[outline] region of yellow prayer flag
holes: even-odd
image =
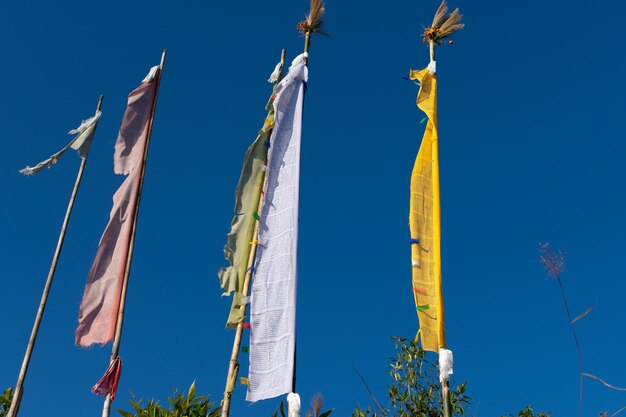
[[[410,72],[410,79],[419,81],[421,85],[417,99],[417,106],[426,113],[428,120],[420,148],[416,159],[411,178],[411,191],[409,220],[411,233],[412,269],[412,280],[423,350],[438,352],[440,348],[445,348],[444,308],[441,277],[440,234],[440,202],[439,181],[436,78],[433,65],[433,73],[429,68]]]

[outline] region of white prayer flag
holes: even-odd
[[[306,64],[301,60],[295,60],[284,79],[278,85],[276,97],[273,104],[275,109],[275,124],[270,140],[264,202],[261,210],[257,252],[254,271],[250,317],[251,328],[249,382],[246,400],[253,402],[292,392],[295,344],[297,267],[298,215],[301,136],[304,89],[308,74]]]

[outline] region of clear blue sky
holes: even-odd
[[[106,369],[110,346],[81,350],[73,345],[78,309],[87,274],[111,206],[111,196],[123,179],[112,174],[112,151],[128,94],[168,49],[142,201],[121,352],[125,367],[114,408],[128,409],[129,396],[164,399],[174,387],[185,389],[195,378],[199,391],[221,399],[233,334],[223,329],[230,301],[221,298],[216,273],[225,263],[222,252],[231,219],[234,192],[244,152],[263,122],[270,86],[265,81],[285,47],[289,60],[303,49],[295,27],[309,6],[305,0],[274,2],[86,2],[0,1],[1,66],[0,183],[4,196],[0,211],[0,315],[3,319],[0,348],[0,388],[14,385],[79,161],[69,153],[56,167],[28,179],[16,171],[49,156],[68,141],[67,131],[92,114],[100,93],[105,95],[103,111],[27,381],[21,417],[100,415],[101,399],[88,391]],[[625,278],[624,111],[624,2],[575,1],[473,2],[459,0],[467,28],[438,51],[441,180],[443,212],[443,268],[448,344],[455,351],[455,381],[469,381],[470,416],[499,416],[530,404],[559,416],[576,415],[578,386],[576,354],[556,283],[546,279],[538,260],[538,243],[548,241],[569,253],[564,282],[574,315],[595,304],[594,311],[577,324],[586,370],[616,385],[626,386]],[[418,327],[411,293],[408,218],[409,177],[422,134],[421,114],[415,106],[416,86],[402,79],[410,69],[427,65],[428,53],[418,35],[431,19],[439,1],[386,1],[381,3],[329,1],[326,28],[334,37],[313,39],[303,137],[298,325],[298,388],[305,404],[319,390],[338,417],[369,401],[351,364],[353,360],[379,398],[385,396],[392,335],[413,337]],[[594,381],[585,380],[585,416],[626,406],[626,393],[607,390]],[[247,406],[241,385],[234,396],[233,417],[269,416],[278,399]]]

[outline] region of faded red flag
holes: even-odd
[[[139,87],[130,93],[127,106],[115,147],[114,160],[114,173],[128,176],[113,197],[113,207],[110,213],[110,220],[100,241],[94,262],[90,270],[78,317],[79,325],[76,331],[76,344],[82,347],[87,347],[94,344],[105,344],[114,338],[118,312],[120,306],[122,286],[129,248],[133,222],[135,218],[141,171],[152,117],[158,79],[160,69],[156,68],[151,70],[149,75]]]
[[[109,394],[112,402],[115,398],[116,393],[122,369],[122,362],[120,357],[118,355],[110,364],[102,378],[93,386],[91,390],[94,394],[104,396]]]

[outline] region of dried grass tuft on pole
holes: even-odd
[[[448,6],[445,0],[443,0],[435,15],[431,26],[425,29],[422,35],[424,44],[425,43],[441,44],[441,40],[448,37],[465,26],[461,21],[463,16],[461,14],[458,8],[448,14]]]
[[[311,0],[310,5],[310,11],[306,16],[305,20],[298,23],[297,28],[303,35],[318,33],[322,35],[329,36],[323,29],[324,22],[323,17],[325,13],[325,7],[324,0]]]

